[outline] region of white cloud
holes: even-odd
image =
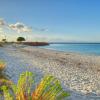
[[[10,24],[9,26],[12,30],[16,30],[18,33],[25,32],[31,32],[33,30],[29,27],[28,27],[22,23],[18,22],[14,24]]]
[[[6,24],[6,22],[2,19],[0,19],[0,26],[5,26]]]
[[[4,31],[2,30],[4,29],[0,28],[0,33]]]
[[[19,33],[25,32],[26,33],[32,32],[32,28],[34,31],[40,31],[41,32],[48,31],[48,29],[47,28],[43,28],[33,27],[29,27],[26,25],[20,22],[16,22],[15,24],[11,23],[11,24],[6,23],[6,21],[1,18],[0,19],[0,26],[2,26],[11,30],[14,30],[18,32]]]

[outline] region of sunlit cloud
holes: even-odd
[[[1,17],[0,22],[0,26],[6,26],[6,23]]]
[[[2,30],[4,29],[0,28],[0,33],[4,31]]]
[[[18,33],[25,32],[32,32],[32,28],[29,27],[23,24],[23,23],[18,22],[14,24],[10,24],[9,27],[10,28],[13,30],[17,31]]]
[[[3,18],[0,18],[0,26],[7,28],[10,30],[13,30],[19,33],[26,32],[24,33],[29,33],[35,31],[44,32],[49,30],[46,28],[42,28],[34,27],[30,27],[26,25],[21,22],[17,22],[13,24],[14,23],[10,23],[10,24],[6,22]]]

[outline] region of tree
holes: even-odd
[[[3,42],[6,42],[6,39],[2,39]]]
[[[18,37],[17,40],[19,42],[25,41],[25,38],[23,37]]]

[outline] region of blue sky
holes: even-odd
[[[76,41],[93,42],[100,42],[100,1],[98,0],[1,0],[0,3],[0,18],[6,23],[12,27],[9,30],[6,25],[6,27],[1,25],[0,27],[1,33],[4,32],[7,36],[8,39],[11,40],[15,39],[18,36],[25,36],[27,40],[33,41],[43,41],[41,40],[50,41],[71,41],[78,42]],[[18,26],[19,29],[19,24],[24,25],[28,28],[32,28],[32,31],[30,32],[22,32],[24,31],[18,32],[18,30],[16,29],[12,29],[13,26]]]

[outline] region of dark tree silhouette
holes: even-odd
[[[23,37],[18,37],[17,40],[19,42],[25,41],[25,38]]]
[[[6,42],[6,39],[2,39],[3,42]]]

